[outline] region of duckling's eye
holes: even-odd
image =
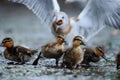
[[[64,19],[64,16],[61,18]]]

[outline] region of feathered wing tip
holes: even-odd
[[[27,6],[28,9],[32,10],[33,13],[38,16],[38,17],[42,23],[49,25],[51,25],[51,20],[53,19],[54,13],[54,8],[52,0],[8,0],[10,1],[23,4]]]
[[[116,29],[120,29],[120,4],[119,6],[113,13],[106,15],[105,22],[106,25],[114,27]]]

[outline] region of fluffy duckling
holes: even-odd
[[[73,41],[72,45],[73,43],[72,47],[67,48],[65,51],[65,53],[63,59],[62,67],[66,67],[71,69],[76,68],[80,65],[79,64],[83,61],[84,56],[84,52],[82,48],[81,49],[80,45],[85,45],[82,40],[82,37],[80,36],[76,36],[73,38]]]
[[[37,51],[36,50],[32,50],[25,48],[21,46],[14,46],[14,42],[12,38],[8,37],[7,37],[3,39],[1,45],[0,44],[1,47],[5,47],[6,49],[4,51],[4,57],[9,60],[18,62],[18,64],[23,64],[28,61],[29,61],[33,54],[34,55]]]
[[[119,52],[116,57],[116,64],[117,64],[116,68],[119,69],[120,69],[120,52]]]
[[[92,62],[96,62],[100,61],[101,57],[105,59],[106,60],[107,60],[105,54],[104,56],[105,52],[105,51],[103,47],[99,46],[98,46],[95,48],[85,47],[84,50],[85,50],[84,55],[84,59],[81,64],[85,64],[85,66],[90,66],[89,63]]]
[[[58,35],[56,41],[55,42],[51,42],[43,46],[42,45],[41,51],[39,55],[35,61],[34,60],[33,65],[37,65],[38,61],[40,57],[40,55],[44,57],[47,58],[52,58],[56,59],[56,66],[58,66],[58,62],[60,57],[63,55],[64,47],[65,39],[64,41],[64,36],[62,35]],[[42,55],[41,54],[42,52]]]

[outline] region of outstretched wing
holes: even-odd
[[[51,25],[51,21],[54,15],[55,9],[58,9],[58,12],[60,10],[59,6],[57,2],[57,0],[8,0],[10,1],[23,4],[27,6],[27,8],[28,8],[33,11],[33,13],[37,15],[42,23],[46,24]]]
[[[82,35],[88,38],[89,36],[89,38],[93,36],[99,32],[99,31],[103,29],[105,25],[116,28],[116,29],[120,29],[120,21],[119,23],[120,19],[120,0],[89,0],[86,6],[83,10],[78,17],[79,18],[79,22],[78,20],[77,24],[80,28],[80,34],[84,34]]]

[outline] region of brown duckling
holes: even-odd
[[[105,49],[103,47],[99,46],[95,47],[97,48],[86,47],[84,48],[85,52],[84,53],[84,59],[81,64],[83,64],[81,65],[85,64],[85,66],[90,66],[89,63],[92,62],[96,62],[100,61],[101,57],[105,59],[106,60],[107,60],[105,54],[104,56],[105,52]]]
[[[1,47],[5,47],[6,49],[4,51],[4,57],[9,60],[18,62],[18,64],[23,64],[28,61],[29,61],[32,56],[33,55],[38,51],[34,50],[31,50],[27,48],[20,46],[14,46],[14,42],[12,38],[8,37],[7,37],[3,39],[1,45],[0,44]]]
[[[81,49],[80,45],[85,45],[83,42],[82,37],[80,36],[75,36],[73,40],[72,47],[67,48],[65,51],[65,53],[63,59],[62,67],[66,67],[71,69],[76,68],[80,65],[79,64],[83,61],[84,56],[84,52],[82,48]]]
[[[116,57],[116,64],[117,64],[116,68],[119,69],[120,69],[120,52],[119,52]]]
[[[65,39],[64,41],[64,36],[62,35],[58,35],[56,41],[55,42],[51,42],[43,46],[42,45],[41,52],[40,51],[39,55],[35,61],[34,60],[33,65],[37,65],[39,58],[42,56],[46,58],[52,58],[56,59],[56,66],[58,66],[58,62],[60,57],[63,55],[64,47]],[[42,55],[41,56],[41,54],[42,54]]]

